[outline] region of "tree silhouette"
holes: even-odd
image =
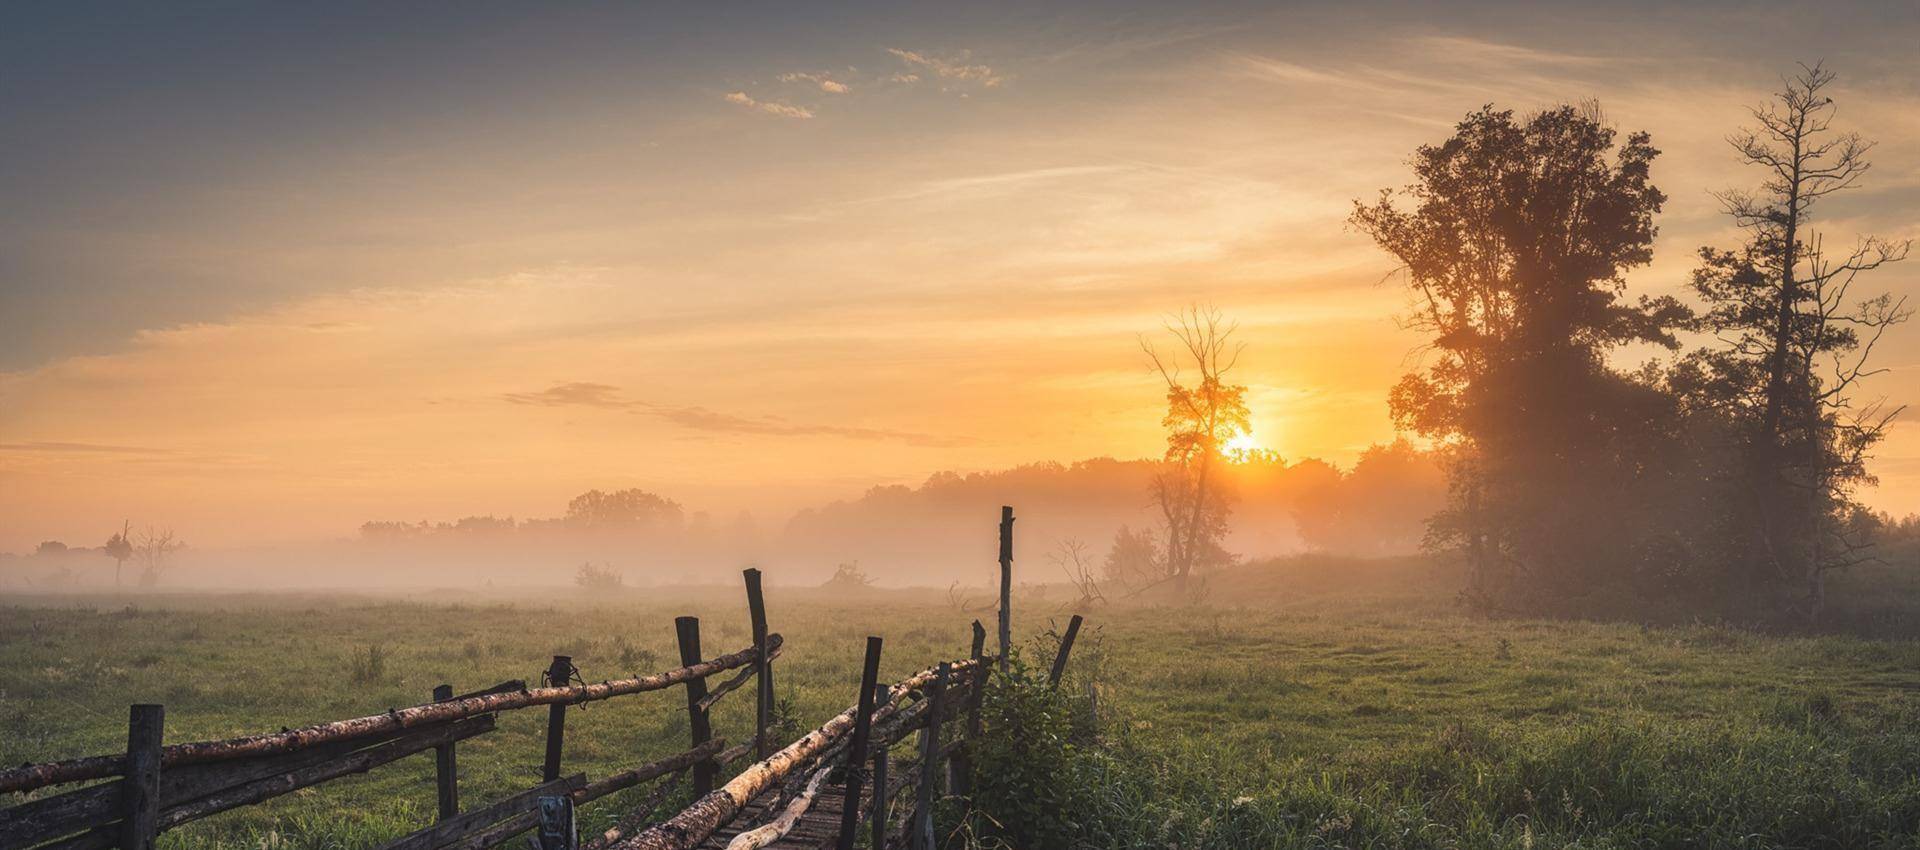
[[[1783,81],[1783,87],[1770,101],[1750,110],[1756,125],[1729,138],[1740,160],[1765,172],[1758,191],[1728,191],[1720,195],[1726,211],[1747,235],[1737,249],[1702,248],[1692,287],[1709,306],[1704,323],[1724,345],[1695,353],[1676,375],[1676,387],[1701,408],[1726,417],[1743,466],[1733,477],[1741,483],[1731,556],[1753,604],[1816,618],[1824,602],[1826,573],[1859,560],[1863,508],[1850,498],[1851,487],[1867,479],[1865,458],[1899,410],[1873,402],[1857,405],[1852,394],[1860,379],[1878,372],[1867,364],[1885,330],[1912,317],[1904,302],[1884,293],[1857,300],[1851,290],[1858,276],[1906,257],[1911,244],[1864,236],[1836,256],[1810,224],[1814,208],[1826,197],[1856,187],[1870,168],[1871,141],[1832,129],[1834,101],[1824,93],[1835,77],[1818,63]]]
[[[1400,426],[1439,441],[1452,455],[1450,505],[1433,522],[1429,540],[1465,555],[1469,568],[1468,598],[1489,607],[1579,596],[1637,561],[1638,494],[1648,489],[1645,453],[1658,436],[1668,406],[1662,391],[1606,365],[1607,352],[1634,341],[1677,348],[1673,329],[1687,321],[1688,311],[1673,298],[1624,300],[1624,272],[1650,260],[1656,214],[1666,198],[1650,181],[1650,166],[1658,153],[1646,133],[1632,133],[1620,144],[1595,107],[1562,106],[1517,121],[1512,112],[1487,107],[1465,117],[1449,140],[1416,150],[1412,186],[1357,205],[1351,222],[1399,260],[1416,305],[1409,324],[1430,334],[1430,367],[1405,377],[1390,393],[1390,410]]]
[[[122,575],[124,564],[134,553],[133,545],[130,537],[131,533],[130,522],[123,521],[123,529],[111,536],[103,546],[104,553],[116,561],[115,586],[120,586],[122,582]]]
[[[1163,469],[1154,477],[1150,493],[1163,518],[1166,552],[1163,564],[1169,577],[1182,586],[1196,568],[1223,563],[1231,559],[1219,543],[1225,535],[1231,510],[1226,491],[1212,474],[1222,458],[1222,446],[1249,428],[1249,414],[1244,398],[1247,387],[1226,382],[1226,376],[1234,368],[1243,347],[1230,341],[1235,329],[1216,308],[1194,306],[1168,320],[1165,328],[1176,344],[1165,355],[1146,339],[1140,342],[1151,364],[1166,386],[1168,408],[1162,424],[1168,431]]]

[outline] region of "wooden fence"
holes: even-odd
[[[876,682],[882,639],[871,636],[855,703],[815,730],[776,751],[768,737],[773,705],[773,665],[784,647],[781,635],[769,633],[759,570],[744,570],[753,644],[728,654],[703,660],[698,618],[676,619],[681,667],[651,675],[594,683],[580,682],[569,657],[555,655],[538,688],[516,680],[457,696],[449,684],[435,688],[431,702],[379,714],[248,737],[165,745],[162,706],[131,705],[126,752],[0,769],[0,792],[34,792],[55,785],[94,782],[0,809],[0,850],[148,850],[164,830],[431,751],[436,763],[437,820],[383,846],[381,850],[473,850],[498,845],[530,831],[541,850],[686,850],[723,837],[732,850],[776,846],[785,836],[831,834],[831,843],[850,849],[864,808],[876,847],[931,847],[933,793],[942,780],[964,797],[969,744],[981,733],[979,711],[992,663],[1008,657],[1012,510],[1005,508],[1001,521],[1000,654],[985,656],[985,628],[975,620],[970,657],[940,664],[890,686]],[[595,780],[562,771],[569,706],[683,686],[691,736],[690,749]],[[458,742],[493,731],[496,713],[547,706],[542,783],[486,806],[461,810]],[[575,807],[651,782],[655,787],[609,830],[582,843],[572,827]],[[757,685],[753,740],[730,747],[712,733],[712,706],[751,680]],[[658,824],[645,824],[652,811],[690,778],[694,804]],[[888,751],[916,732],[920,737],[917,760],[889,771]],[[1082,619],[1076,615],[1061,642],[1050,676],[1058,682]],[[719,770],[751,753],[759,760],[717,785]],[[829,831],[818,803],[837,794],[840,803]],[[731,671],[733,675],[709,688],[709,679]],[[912,805],[899,805],[912,790]]]

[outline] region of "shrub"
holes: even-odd
[[[355,652],[349,660],[349,677],[354,684],[376,684],[386,680],[386,671],[387,651],[380,643],[366,646],[363,651]]]

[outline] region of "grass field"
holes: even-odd
[[[1713,625],[1659,626],[1467,618],[1452,607],[1445,580],[1418,563],[1300,562],[1256,567],[1214,579],[1208,601],[1193,607],[1115,605],[1094,609],[1075,658],[1075,695],[1095,681],[1101,700],[1100,737],[1082,741],[1055,783],[1073,786],[1059,803],[1085,821],[1070,840],[1083,846],[1276,847],[1920,847],[1920,649],[1888,602],[1912,591],[1859,593],[1862,629],[1889,636],[1770,636]],[[614,597],[484,601],[449,592],[400,599],[344,596],[165,595],[6,598],[0,625],[0,762],[16,764],[122,748],[127,703],[165,703],[170,741],[255,733],[418,703],[441,681],[468,690],[510,678],[536,679],[552,653],[570,654],[589,680],[674,667],[673,616],[700,615],[709,656],[750,643],[741,594],[717,589],[632,590]],[[770,586],[772,626],[788,639],[778,678],[794,720],[808,728],[851,702],[863,635],[887,637],[884,675],[895,677],[966,650],[969,620],[992,612],[961,610],[941,592],[881,591],[852,595]],[[432,819],[431,759],[421,757],[192,825],[165,838],[174,847],[356,847],[409,831]],[[683,696],[676,690],[594,704],[569,716],[567,770],[599,775],[686,747]],[[463,795],[471,805],[534,784],[540,767],[542,712],[503,715],[499,731],[462,745]],[[1070,612],[1061,590],[1028,589],[1016,599],[1016,633],[1033,637]],[[741,741],[751,730],[751,698],[734,697],[716,709],[717,734]],[[626,798],[589,806],[588,825],[604,822]],[[1895,568],[1853,581],[1910,580],[1911,569]]]

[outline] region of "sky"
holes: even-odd
[[[796,508],[945,470],[986,470],[1039,460],[1157,455],[1162,395],[1138,345],[1174,310],[1208,302],[1238,321],[1256,438],[1284,455],[1348,462],[1369,443],[1393,439],[1385,390],[1422,357],[1390,259],[1344,223],[1354,201],[1408,183],[1407,157],[1484,103],[1525,111],[1595,99],[1619,128],[1653,133],[1656,183],[1669,194],[1653,262],[1630,277],[1635,292],[1681,292],[1698,246],[1737,240],[1711,192],[1757,183],[1724,142],[1796,61],[1825,60],[1837,73],[1838,126],[1879,140],[1867,184],[1819,211],[1829,241],[1920,237],[1920,6],[1879,4],[1386,3],[1277,4],[668,4],[496,5],[8,4],[0,14],[0,552],[50,539],[95,545],[124,520],[171,527],[196,546],[235,546],[347,536],[364,520],[553,515],[586,488],[645,487],[720,516],[744,509],[775,523]],[[1867,502],[1894,513],[1920,512],[1920,421],[1909,415],[1889,434]],[[1920,403],[1920,325],[1888,340],[1867,395]],[[1878,273],[1876,287],[1920,298],[1919,259]]]

